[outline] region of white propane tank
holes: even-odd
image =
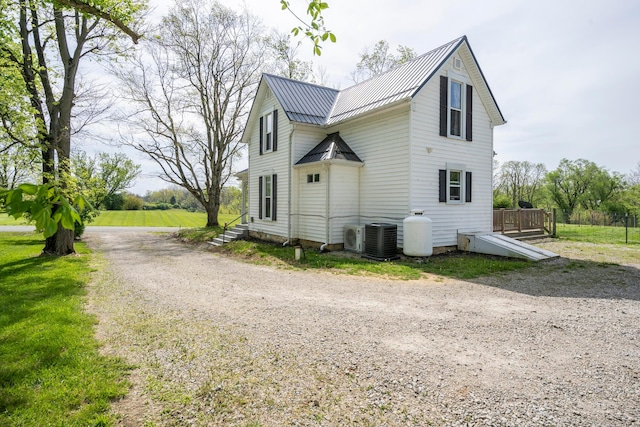
[[[410,215],[403,220],[403,253],[408,256],[431,256],[433,252],[432,243],[432,220],[424,215],[424,210],[412,210]]]

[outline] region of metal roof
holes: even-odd
[[[329,115],[339,91],[337,90],[268,74],[264,74],[264,78],[272,91],[282,106],[289,120],[300,123],[322,125],[326,124]]]
[[[340,136],[337,132],[328,135],[324,140],[311,150],[296,163],[297,165],[327,160],[341,159],[351,161],[362,162],[361,160],[342,138]]]
[[[289,120],[294,122],[325,126],[332,125],[394,103],[400,101],[410,99],[430,80],[440,67],[463,43],[468,49],[481,87],[476,86],[491,115],[497,125],[506,123],[469,46],[466,36],[462,36],[429,52],[388,71],[341,91],[312,84],[267,74],[263,77],[285,111]]]
[[[335,123],[378,108],[412,96],[427,82],[436,70],[455,50],[467,38],[461,37],[433,50],[397,67],[344,90],[340,92],[327,124]]]

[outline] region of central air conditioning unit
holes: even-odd
[[[365,225],[365,246],[364,257],[380,261],[398,259],[397,248],[397,225],[385,223],[373,223]]]
[[[344,225],[344,250],[353,252],[362,253],[364,246],[364,228],[366,227],[359,225]]]

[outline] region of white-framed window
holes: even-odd
[[[464,87],[464,83],[449,78],[449,105],[448,109],[449,117],[449,136],[462,137],[462,131],[464,128],[463,124],[465,119],[464,103],[463,101],[464,93],[463,89]]]
[[[258,189],[259,191],[259,219],[274,221],[276,220],[277,206],[277,174],[265,175],[259,177]]]
[[[264,152],[271,152],[273,149],[273,113],[267,113],[264,117]]]
[[[466,166],[462,164],[446,163],[446,169],[439,170],[439,202],[443,202],[453,204],[459,204],[470,203],[472,200],[472,173],[466,169]]]
[[[307,174],[307,183],[319,183],[320,181],[320,174],[318,173],[314,173],[316,174]]]
[[[455,170],[447,169],[447,188],[448,186],[447,198],[449,202],[461,202],[462,198],[462,194],[463,184],[462,180],[463,172],[462,170]]]
[[[264,219],[271,219],[272,215],[272,176],[268,175],[264,177],[263,183],[264,187],[263,192],[264,197],[263,198],[263,205]]]
[[[278,110],[274,109],[273,111],[266,113],[259,118],[259,155],[277,151],[278,134],[277,130],[278,116]]]
[[[445,75],[440,76],[440,136],[471,141],[472,141],[472,121],[473,88],[469,83],[468,78],[455,72],[450,71]]]

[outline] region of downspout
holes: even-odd
[[[325,242],[320,247],[320,252],[324,252],[330,240],[330,229],[329,231],[330,223],[330,176],[329,171],[330,165],[324,164],[323,168],[326,172],[326,176],[327,176],[326,180],[325,209]]]
[[[293,138],[296,124],[292,124],[292,128],[289,137],[288,164],[288,212],[287,219],[288,217],[287,232],[287,240],[283,243],[283,247],[289,245],[291,241],[292,225],[292,213],[291,209],[292,205],[292,188],[293,184],[292,179],[292,173],[293,169],[292,160]]]

